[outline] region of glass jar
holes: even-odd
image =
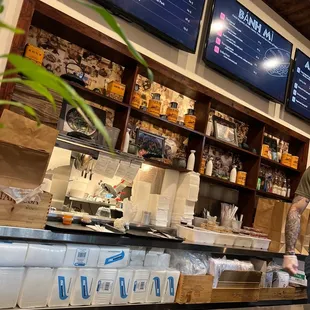
[[[176,102],[171,102],[170,105],[170,107],[168,107],[166,112],[167,118],[167,120],[175,123],[177,122],[179,110],[178,109],[178,103]]]
[[[139,109],[141,105],[141,94],[137,91],[139,90],[139,86],[137,85],[136,84],[135,89],[131,103],[131,106],[135,108]]]
[[[190,129],[195,129],[196,117],[194,114],[194,109],[188,109],[188,111],[186,115],[185,114],[184,122],[186,127]]]
[[[152,99],[149,100],[148,109],[147,107],[147,112],[155,116],[159,117],[160,115],[161,107],[160,94],[158,93],[153,93],[152,95]]]

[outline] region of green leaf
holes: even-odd
[[[90,8],[100,14],[112,29],[115,32],[121,37],[126,44],[130,52],[138,62],[147,68],[148,76],[152,83],[153,79],[153,75],[152,71],[148,68],[148,64],[138,51],[137,52],[133,45],[128,39],[118,23],[116,21],[114,17],[103,7],[81,0],[74,0],[77,2],[85,6]]]
[[[54,111],[56,111],[56,106],[55,101],[53,97],[46,87],[37,82],[28,80],[24,80],[19,78],[7,78],[9,79],[4,79],[0,82],[5,83],[16,83],[23,84],[29,87],[35,91],[39,94],[43,96],[52,104]]]
[[[14,106],[20,108],[22,108],[26,113],[35,118],[39,126],[40,122],[40,121],[36,114],[35,110],[31,107],[25,105],[19,102],[4,100],[0,100],[0,105],[9,105]]]
[[[24,30],[17,28],[15,28],[5,23],[0,20],[0,28],[4,28],[13,32],[16,34],[24,34]]]

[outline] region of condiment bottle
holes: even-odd
[[[208,176],[212,176],[213,168],[213,157],[211,156],[207,164],[206,169],[206,173],[204,173]]]
[[[287,193],[287,183],[286,179],[284,179],[282,189],[281,195],[284,197],[286,197]]]
[[[175,123],[177,122],[179,110],[178,109],[178,103],[176,102],[172,102],[170,103],[170,107],[168,107],[166,111],[167,119],[167,120]]]
[[[141,94],[137,91],[139,90],[139,86],[137,85],[135,85],[135,89],[131,103],[131,107],[132,106],[135,108],[139,109],[141,105]]]
[[[161,107],[160,94],[158,93],[153,93],[152,95],[152,99],[149,100],[147,111],[148,112],[153,115],[159,117],[160,115]]]
[[[194,114],[194,109],[188,109],[188,111],[184,118],[184,122],[186,127],[194,130],[195,129],[196,117]]]
[[[196,151],[194,150],[189,151],[191,152],[191,153],[188,158],[187,165],[187,170],[191,170],[192,171],[194,170],[195,160],[195,153]]]
[[[233,167],[230,173],[230,182],[236,183],[237,173],[236,165],[233,165]]]
[[[291,190],[290,179],[288,179],[287,182],[287,190],[286,197],[290,198],[291,194]]]

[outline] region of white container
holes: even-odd
[[[217,233],[217,236],[214,243],[217,245],[229,246],[233,246],[234,242],[235,242],[236,236],[232,234]]]
[[[196,151],[194,150],[189,151],[191,152],[191,153],[188,158],[187,165],[187,170],[191,170],[192,171],[194,170],[195,160],[195,153]]]
[[[19,308],[25,308],[46,307],[48,299],[51,289],[53,278],[54,273],[52,268],[27,268],[26,271],[22,287],[19,295],[18,304]]]
[[[3,267],[23,267],[24,265],[27,252],[28,248],[28,243],[3,242],[0,242],[0,266]]]
[[[236,166],[234,165],[230,173],[230,182],[235,183],[236,183],[237,171]]]
[[[66,252],[66,245],[41,244],[29,244],[28,251],[26,256],[25,267],[62,267],[63,263]]]
[[[123,149],[122,151],[126,153],[128,152],[129,145],[130,139],[130,129],[127,129],[124,142]]]
[[[253,238],[252,236],[252,247],[253,249],[268,250],[271,240],[269,239],[257,238]]]
[[[199,186],[200,184],[200,174],[192,171],[191,172],[181,173],[179,178],[178,185],[179,187],[183,185],[187,185],[192,184],[190,185],[195,185]]]
[[[153,253],[147,253],[145,257],[144,263],[144,267],[157,267],[158,265],[159,255],[161,254]]]
[[[152,194],[149,196],[149,200],[148,211],[153,212],[154,212],[157,210],[167,210],[169,209],[170,201],[170,197],[165,195]]]
[[[118,271],[115,284],[111,303],[114,304],[125,304],[129,302],[129,296],[132,279],[133,279],[134,271],[133,269],[120,269]]]
[[[234,243],[234,246],[238,247],[251,248],[252,244],[252,240],[254,239],[250,238],[252,237],[246,236],[237,235]]]
[[[164,303],[174,303],[180,275],[180,272],[177,270],[168,269],[166,272],[166,281],[164,291],[161,302]]]
[[[135,247],[131,247],[130,250],[130,261],[129,266],[143,266],[144,264],[145,257],[146,253],[146,248]]]
[[[15,308],[19,294],[21,288],[24,275],[25,268],[0,268],[0,308]]]
[[[86,267],[90,268],[97,267],[98,259],[100,250],[98,246],[94,245],[85,245],[67,244],[67,249],[63,264],[63,267]]]
[[[92,303],[92,305],[105,305],[110,304],[113,295],[113,291],[117,274],[117,270],[115,269],[99,269],[98,277],[96,283],[96,289]]]
[[[129,303],[144,303],[146,299],[147,289],[148,284],[149,280],[150,272],[148,269],[137,269],[133,271],[135,272],[134,273],[131,285],[130,292]]]
[[[212,176],[213,168],[213,157],[211,157],[208,161],[206,166],[206,170],[205,174],[208,176]]]
[[[189,185],[183,185],[179,187],[178,187],[176,195],[177,197],[181,197],[193,202],[196,202],[198,199],[199,190],[199,186],[197,185],[187,184]]]
[[[186,235],[186,240],[190,242],[197,243],[212,245],[213,245],[217,237],[217,233],[198,228],[193,229],[189,228],[184,228],[187,230]]]
[[[52,288],[50,295],[48,299],[48,307],[65,307],[69,306],[70,299],[72,290],[74,286],[77,274],[77,270],[74,268],[59,268],[54,270],[54,276]]]
[[[157,303],[161,302],[162,297],[163,297],[166,280],[166,271],[162,271],[152,270],[150,276],[150,278],[148,286],[146,302],[149,303]]]
[[[100,252],[99,256],[98,265],[97,266],[101,268],[124,268],[128,266],[130,257],[130,249],[125,247],[100,247]]]
[[[81,305],[90,305],[94,295],[96,288],[96,282],[98,273],[98,269],[92,268],[79,268],[78,271],[76,279],[73,290],[72,291],[70,301],[70,305],[74,306]]]

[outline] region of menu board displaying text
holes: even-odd
[[[298,49],[297,48],[295,56],[295,61],[294,66],[292,70],[292,77],[291,81],[290,90],[287,100],[287,106],[292,112],[296,113],[302,117],[310,120],[310,58]]]
[[[213,14],[210,26],[209,36],[207,40],[204,55],[205,62],[216,69],[245,83],[270,99],[284,103],[291,58],[292,44],[237,1],[235,0],[214,0]]]
[[[194,52],[195,50],[200,27],[200,22],[204,6],[205,0],[94,0],[104,6],[108,6],[113,12],[115,8],[120,14],[130,19],[134,18],[134,21],[144,26],[144,29],[158,35],[163,34],[169,42],[169,38],[177,43],[186,50]]]

